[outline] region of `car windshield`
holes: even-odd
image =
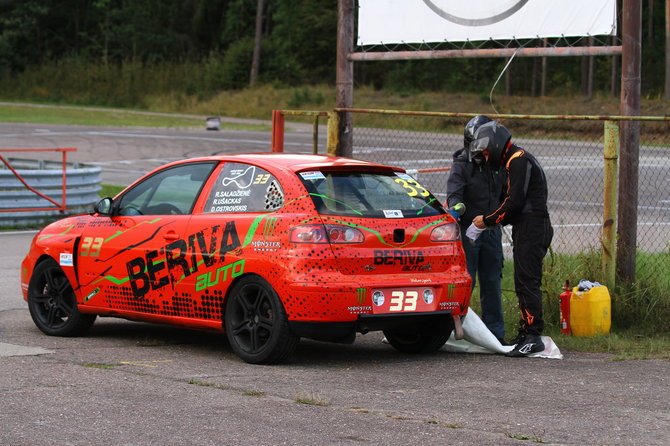
[[[437,199],[408,174],[397,172],[313,171],[307,171],[298,174],[310,194],[318,212],[325,215],[359,216],[373,218],[400,218],[423,217],[443,214],[446,212]]]

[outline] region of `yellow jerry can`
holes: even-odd
[[[611,299],[608,290],[606,286],[596,286],[587,291],[579,291],[578,287],[573,288],[570,299],[570,327],[574,336],[587,337],[592,337],[601,334],[608,334],[611,326]]]

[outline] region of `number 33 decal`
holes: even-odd
[[[398,178],[394,180],[403,186],[407,190],[407,194],[412,197],[420,195],[424,197],[429,196],[429,192],[424,188],[415,180],[412,179],[408,180]]]
[[[416,291],[409,291],[405,292],[401,291],[393,291],[390,301],[391,304],[388,311],[415,311],[417,306],[418,292]]]

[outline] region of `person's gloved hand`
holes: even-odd
[[[466,208],[464,204],[462,203],[458,203],[448,209],[448,212],[455,218],[453,219],[459,220],[460,216],[465,212]]]

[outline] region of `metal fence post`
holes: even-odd
[[[604,163],[604,206],[602,236],[601,245],[602,243],[602,271],[608,288],[613,291],[616,284],[616,244],[617,222],[618,170],[619,138],[619,122],[608,120],[604,122],[604,149],[603,153]]]
[[[336,111],[331,111],[327,113],[327,151],[328,155],[336,156],[337,150],[339,143],[339,115]]]
[[[285,118],[283,112],[280,110],[272,110],[272,121],[271,152],[283,152],[284,148],[284,126]]]

